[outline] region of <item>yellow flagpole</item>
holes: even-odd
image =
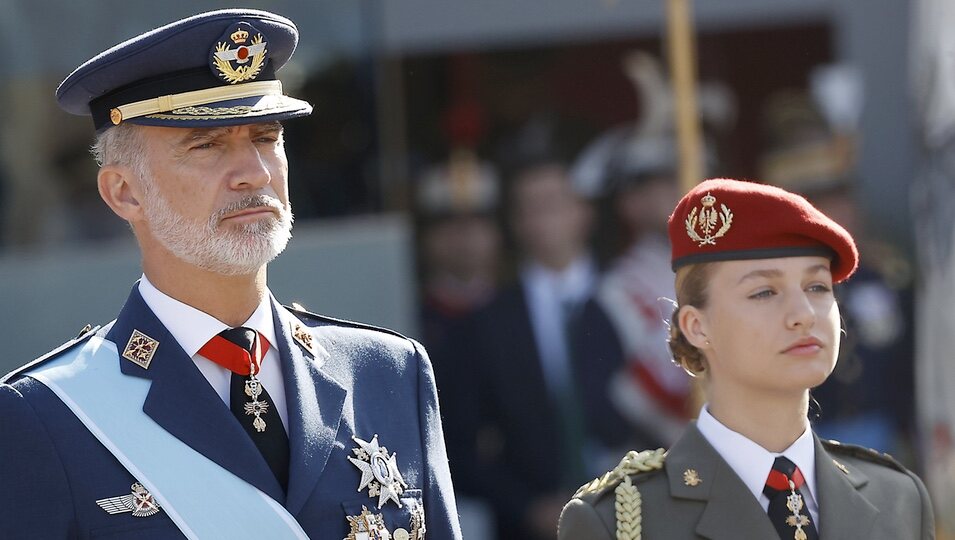
[[[675,121],[679,153],[679,182],[683,192],[687,192],[703,179],[700,128],[696,92],[696,56],[691,0],[667,0],[667,40],[671,78],[673,82]]]

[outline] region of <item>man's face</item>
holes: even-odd
[[[532,258],[548,266],[560,266],[574,259],[584,251],[591,224],[590,208],[573,190],[565,169],[557,165],[544,165],[521,173],[513,189],[513,218],[516,236],[519,242]]]
[[[192,129],[157,127],[142,127],[145,155],[142,177],[145,221],[151,235],[176,257],[203,269],[227,275],[252,274],[284,250],[291,234],[292,215],[288,199],[287,168],[281,125],[276,122],[225,127]]]

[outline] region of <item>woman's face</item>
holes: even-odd
[[[840,314],[833,294],[829,260],[823,257],[806,256],[783,258],[720,262],[713,265],[707,289],[707,308],[699,310],[698,329],[703,336],[703,348],[707,356],[710,384],[777,393],[801,393],[824,382],[835,366],[840,342]]]

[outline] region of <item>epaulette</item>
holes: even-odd
[[[573,496],[577,498],[590,494],[600,494],[613,488],[615,496],[614,505],[614,512],[616,520],[616,530],[615,539],[620,540],[642,540],[642,496],[633,481],[632,476],[662,469],[667,452],[661,448],[656,450],[646,450],[641,452],[629,451],[617,466],[603,476],[583,486]]]
[[[88,323],[75,338],[61,345],[49,352],[24,365],[19,367],[8,373],[0,378],[0,384],[6,383],[12,380],[18,376],[36,367],[57,357],[84,342],[90,337],[96,334],[102,328],[99,325],[94,327]]]
[[[631,475],[650,472],[662,469],[666,455],[666,451],[660,448],[655,450],[635,451],[628,452],[616,467],[603,475],[581,486],[574,495],[574,499],[587,495],[600,493],[615,487]]]
[[[822,444],[828,451],[857,458],[886,466],[897,470],[901,472],[908,472],[905,467],[888,454],[864,447],[850,444],[846,444],[833,440],[821,440]]]
[[[321,323],[327,323],[335,325],[382,332],[388,334],[404,339],[412,339],[396,331],[386,328],[364,323],[317,314],[309,311],[298,303],[294,303],[290,306],[283,306],[288,310],[301,318],[306,318]]]

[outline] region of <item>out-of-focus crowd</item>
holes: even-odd
[[[667,339],[674,295],[666,228],[668,216],[681,194],[677,181],[678,155],[666,80],[656,62],[637,53],[624,66],[640,97],[642,117],[604,133],[576,155],[562,154],[547,119],[533,120],[515,133],[499,156],[480,156],[465,144],[452,149],[446,161],[424,169],[417,177],[418,232],[422,270],[421,334],[435,367],[451,468],[467,528],[472,511],[481,518],[471,528],[477,538],[552,539],[559,510],[578,487],[614,465],[627,450],[668,447],[702,404],[693,379],[671,362]],[[849,230],[859,242],[862,260],[857,276],[837,289],[845,330],[839,362],[829,381],[812,391],[811,420],[819,435],[890,452],[912,465],[913,398],[912,273],[904,258],[868,234],[856,201],[854,117],[858,115],[858,89],[847,71],[831,67],[817,73],[809,90],[778,92],[763,112],[770,149],[760,159],[760,181],[799,192]],[[715,111],[731,110],[716,91],[709,99],[704,88],[704,128],[726,119],[707,118],[709,102]],[[714,144],[706,143],[706,170],[721,171]]]

